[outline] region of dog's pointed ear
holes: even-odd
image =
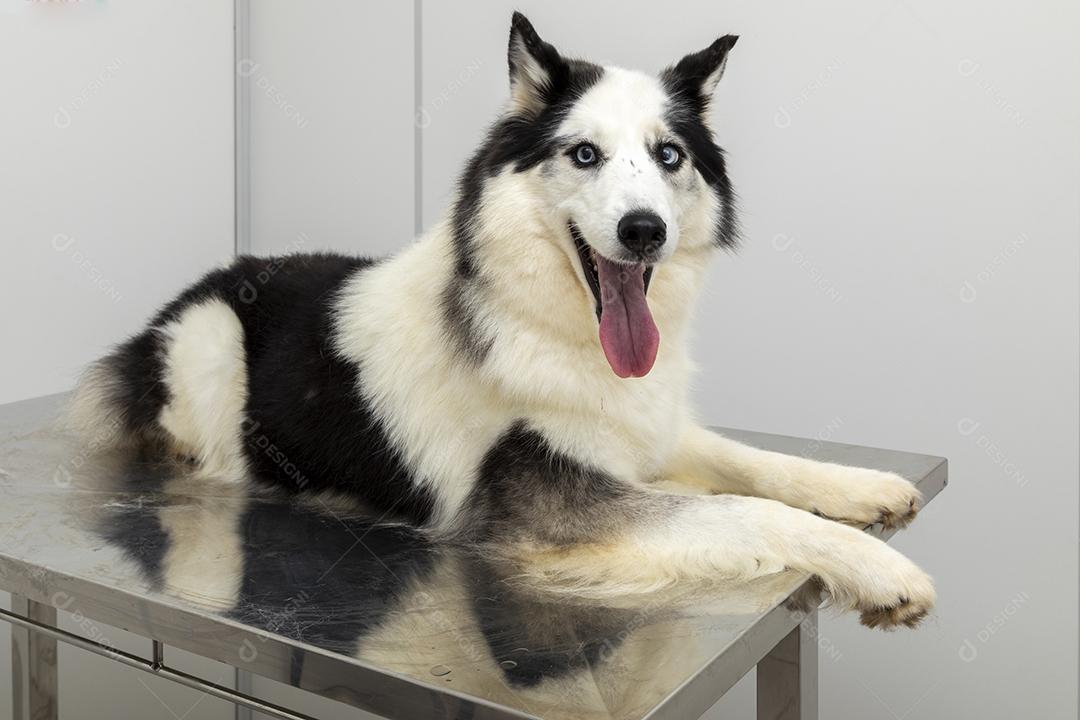
[[[707,104],[724,72],[729,52],[738,39],[738,35],[725,35],[715,41],[706,49],[687,55],[676,64],[664,71],[663,78],[678,91],[695,93]]]
[[[511,107],[514,112],[530,115],[538,114],[551,100],[550,95],[557,79],[567,72],[567,63],[553,46],[540,38],[530,21],[521,12],[514,12],[512,19],[509,41],[508,58],[511,92]]]

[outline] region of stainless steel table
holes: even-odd
[[[712,587],[706,594],[640,596],[602,605],[582,599],[553,599],[482,559],[431,545],[407,528],[374,523],[322,498],[283,498],[237,485],[200,481],[181,467],[122,454],[92,453],[53,426],[62,395],[0,406],[0,588],[12,593],[12,610],[1,618],[13,624],[14,718],[43,720],[57,716],[56,641],[66,642],[235,702],[240,713],[251,707],[278,717],[304,717],[243,693],[244,679],[254,673],[391,718],[674,718],[699,717],[756,664],[759,718],[813,720],[817,711],[817,611],[794,611],[788,599],[808,586],[807,577],[789,571],[759,583]],[[947,483],[944,458],[726,429],[728,435],[768,449],[896,471],[915,481],[929,500]],[[101,640],[57,629],[57,609],[123,628],[149,639],[145,656],[121,652]],[[171,667],[165,651],[171,645],[237,667],[240,689],[215,685]]]

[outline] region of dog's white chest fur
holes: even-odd
[[[534,326],[535,308],[501,306],[504,317],[481,365],[466,365],[448,348],[453,344],[439,318],[441,289],[447,284],[449,239],[437,229],[398,257],[357,274],[338,297],[337,351],[360,367],[361,392],[415,472],[415,481],[432,489],[437,500],[437,525],[451,524],[474,486],[477,472],[487,452],[515,421],[523,421],[543,434],[554,450],[627,481],[652,481],[669,458],[687,415],[684,398],[689,365],[681,346],[673,339],[649,376],[628,381],[615,377],[607,366],[595,340],[577,346],[550,339],[544,326]],[[589,311],[586,297],[567,302]]]

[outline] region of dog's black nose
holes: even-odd
[[[655,253],[666,241],[666,224],[658,215],[652,212],[633,212],[626,215],[619,221],[617,229],[618,237],[624,246],[643,259]]]

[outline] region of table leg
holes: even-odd
[[[251,673],[239,668],[235,668],[235,689],[236,691],[249,696],[253,695],[252,678]],[[251,708],[243,706],[235,703],[234,720],[253,720],[253,713]]]
[[[11,631],[12,663],[12,719],[17,720],[56,720],[58,716],[57,683],[57,649],[56,640],[22,627],[12,626]],[[11,598],[11,612],[55,628],[57,621],[57,612],[54,608],[12,593]]]
[[[775,646],[757,665],[757,720],[818,720],[818,664],[817,633],[818,613],[816,609],[805,617],[801,624]]]

